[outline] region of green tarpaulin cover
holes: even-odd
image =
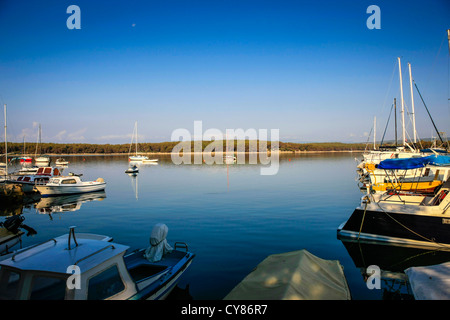
[[[271,255],[266,258],[223,299],[228,300],[350,300],[351,297],[347,282],[344,275],[343,268],[338,260],[325,260],[318,257],[305,250],[301,250],[291,252]]]

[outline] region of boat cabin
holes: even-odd
[[[71,228],[71,233],[50,240],[41,244],[21,250],[0,263],[0,299],[12,300],[16,299],[23,300],[50,300],[75,299],[79,300],[124,299],[136,293],[136,287],[129,274],[124,263],[123,256],[128,247],[123,245],[109,242],[111,238],[102,236],[86,234],[77,234],[76,239]]]

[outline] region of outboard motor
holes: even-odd
[[[22,215],[14,215],[16,216],[11,216],[5,219],[5,220],[1,225],[9,231],[15,233],[17,233],[22,224],[25,219]]]
[[[146,259],[152,262],[156,262],[161,260],[166,253],[170,252],[174,249],[168,244],[166,239],[168,231],[168,227],[165,224],[159,223],[154,226],[150,238],[150,246],[146,250],[144,255]]]

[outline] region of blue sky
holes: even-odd
[[[42,127],[42,140],[46,142],[129,143],[136,120],[139,126],[139,141],[153,142],[168,141],[176,128],[185,128],[192,132],[194,120],[203,120],[203,129],[279,129],[281,141],[329,141],[352,142],[366,141],[373,124],[373,117],[377,116],[377,135],[381,138],[394,97],[400,102],[397,57],[402,57],[405,102],[410,109],[409,81],[406,62],[412,63],[413,76],[439,129],[450,134],[449,55],[446,31],[450,26],[450,2],[446,0],[416,1],[249,1],[245,0],[171,1],[98,1],[70,0],[16,1],[0,0],[0,102],[8,106],[8,140],[36,142],[38,122]],[[429,137],[434,131],[419,96],[414,91],[417,129],[419,137]],[[73,3],[81,8],[81,30],[69,30],[65,23],[70,16],[65,10]],[[374,3],[381,9],[381,30],[369,30],[366,25],[369,15],[365,10]],[[389,127],[386,138],[393,138],[393,130]]]

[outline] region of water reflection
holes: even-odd
[[[101,201],[106,198],[106,194],[104,190],[100,191],[80,194],[66,195],[47,197],[41,198],[39,202],[35,203],[34,207],[37,213],[50,215],[54,213],[60,213],[71,212],[80,210],[83,203],[91,201]]]
[[[427,249],[408,246],[392,245],[346,239],[340,239],[347,250],[356,267],[360,270],[362,279],[365,283],[370,275],[367,271],[368,266],[378,266],[381,272],[381,281],[382,299],[387,300],[412,300],[414,297],[406,275],[404,271],[409,267],[428,266],[439,264],[450,261],[450,250],[445,250]]]

